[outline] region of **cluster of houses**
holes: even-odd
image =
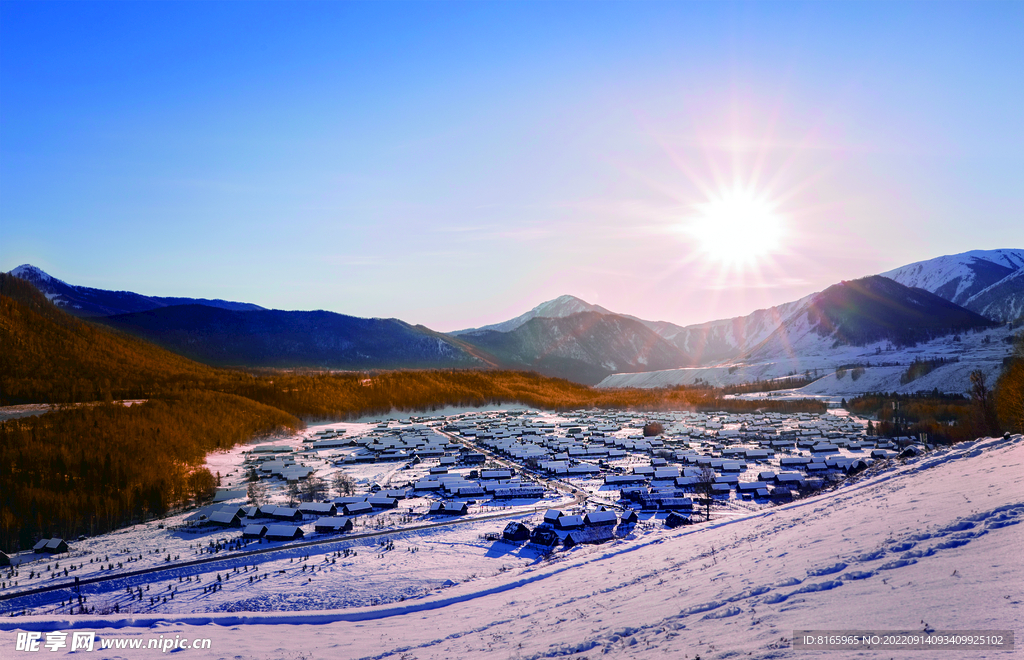
[[[302,537],[304,533],[299,525],[311,519],[317,519],[313,526],[317,533],[340,533],[352,530],[352,517],[382,510],[396,508],[398,499],[407,497],[407,490],[397,490],[379,494],[338,497],[332,501],[318,502],[303,502],[294,507],[277,505],[243,506],[236,504],[212,504],[193,513],[185,519],[186,524],[199,527],[243,528],[243,538],[265,538],[271,540],[289,540]]]
[[[341,533],[352,529],[354,517],[395,508],[407,497],[432,497],[428,516],[466,515],[472,503],[482,500],[538,500],[554,494],[534,472],[606,495],[618,494],[618,505],[630,511],[665,511],[668,525],[688,524],[696,496],[729,499],[785,501],[832,472],[850,473],[867,468],[874,460],[899,455],[895,443],[865,435],[863,426],[854,419],[829,415],[763,413],[738,415],[679,412],[639,416],[624,411],[581,411],[558,419],[533,411],[496,411],[381,424],[365,435],[349,436],[329,428],[305,439],[301,451],[282,445],[262,445],[251,450],[250,464],[260,476],[276,476],[292,483],[307,478],[315,469],[296,462],[322,450],[343,450],[318,457],[340,467],[362,462],[405,461],[409,468],[419,467],[404,489],[375,488],[373,492],[287,507],[283,506],[245,507],[226,503],[246,495],[241,490],[219,492],[213,504],[188,519],[193,524],[244,528],[248,538],[295,538],[303,532],[296,525],[314,520],[316,533]],[[486,455],[473,447],[483,448],[522,466],[522,470],[484,467]],[[590,521],[576,530],[567,530],[564,523],[547,525],[554,531],[578,532],[571,543],[581,542],[585,530],[605,527]],[[647,438],[641,431],[647,422],[660,422],[661,434]],[[456,442],[449,436],[458,435],[470,442]]]
[[[543,521],[532,530],[524,523],[517,521],[508,523],[502,533],[502,540],[513,543],[531,542],[544,548],[552,548],[560,543],[568,548],[583,544],[599,543],[627,535],[638,521],[636,511],[626,510],[620,518],[616,511],[603,508],[581,515],[570,515],[554,509],[548,510],[543,517]]]
[[[467,475],[456,473],[449,474],[448,469],[442,465],[430,468],[430,473],[414,483],[414,490],[419,494],[434,492],[444,497],[466,499],[539,499],[546,495],[547,489],[541,485],[524,480],[511,469],[493,469],[473,470]]]
[[[898,456],[896,442],[865,435],[863,425],[850,418],[830,415],[765,413],[736,415],[683,412],[649,415],[642,418],[623,412],[588,412],[576,414],[572,420],[555,422],[526,415],[469,415],[448,422],[445,428],[521,464],[559,479],[603,480],[599,487],[622,490],[622,499],[648,509],[671,510],[692,493],[709,491],[717,498],[786,500],[831,472],[852,473],[869,467],[875,460]],[[661,435],[649,438],[632,431],[653,420],[663,425]],[[704,467],[714,470],[713,483],[707,484]],[[650,464],[635,466],[622,465],[646,458]]]
[[[303,449],[317,450],[345,448],[355,450],[347,453],[338,465],[369,462],[402,461],[418,462],[427,459],[438,459],[442,465],[453,466],[457,464],[476,465],[484,462],[483,454],[467,450],[462,444],[452,442],[449,438],[436,432],[435,427],[440,421],[435,421],[433,425],[423,424],[401,424],[391,427],[386,421],[366,435],[350,437],[335,437],[328,439],[313,439]]]

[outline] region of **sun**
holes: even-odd
[[[698,242],[700,254],[709,261],[736,268],[752,265],[780,249],[785,232],[785,224],[775,204],[764,198],[743,189],[732,189],[704,203],[695,205],[695,213],[690,219],[685,231]]]

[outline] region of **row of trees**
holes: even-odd
[[[83,533],[102,533],[167,511],[174,506],[211,497],[217,481],[203,465],[207,453],[258,437],[298,429],[302,424],[294,416],[244,398],[220,393],[192,391],[131,406],[113,403],[64,409],[37,416],[0,422],[0,472],[3,482],[0,492],[0,547],[9,550],[28,547],[40,536],[74,537]]]
[[[945,395],[937,392],[912,394],[880,393],[859,396],[850,400],[846,407],[853,413],[875,417],[879,420],[874,430],[880,435],[891,436],[897,433],[915,435],[926,432],[932,442],[949,443],[970,440],[984,436],[1000,435],[1004,432],[1024,433],[1024,360],[1015,360],[1004,369],[994,389],[990,389],[984,372],[978,369],[970,373],[970,390],[968,395]]]
[[[561,379],[542,376],[531,372],[458,370],[425,370],[364,374],[278,375],[258,379],[248,396],[306,419],[333,419],[371,415],[386,415],[395,410],[434,410],[445,407],[474,407],[511,402],[552,410],[566,410],[586,408],[627,409],[642,411],[692,410],[703,411],[751,412],[758,410],[785,412],[824,412],[826,405],[815,400],[773,401],[751,401],[725,398],[720,390],[681,387],[657,389],[596,389]]]

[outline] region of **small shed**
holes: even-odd
[[[63,539],[57,538],[51,538],[46,545],[46,552],[53,554],[64,553],[69,552],[69,546]]]
[[[11,566],[11,561],[9,555],[0,550],[0,566]]]
[[[242,537],[252,539],[265,537],[268,529],[267,525],[256,523],[252,523],[245,526],[243,530]]]
[[[685,525],[690,525],[692,522],[689,516],[681,514],[675,511],[670,512],[665,521],[665,525],[670,528],[676,528]]]
[[[689,498],[664,497],[659,500],[660,508],[664,510],[668,510],[672,511],[679,510],[693,510],[693,501]]]
[[[302,528],[289,525],[275,525],[269,525],[265,537],[269,540],[293,540],[305,537]]]
[[[33,549],[35,553],[39,554],[44,553],[55,554],[69,552],[69,547],[63,539],[57,538],[53,538],[49,539],[42,539],[34,545]]]
[[[555,524],[558,529],[569,530],[582,528],[584,525],[584,517],[578,515],[570,516],[562,515]]]
[[[247,508],[236,505],[222,505],[216,510],[221,512],[225,512],[233,514],[240,518],[247,517],[248,513]]]
[[[247,497],[247,489],[221,489],[216,492],[213,499],[213,503],[225,502],[234,499],[243,499]]]
[[[390,497],[379,497],[370,497],[367,501],[373,508],[392,509],[397,507],[397,499]]]
[[[503,540],[515,543],[525,542],[529,540],[531,536],[529,528],[521,522],[513,521],[507,524],[503,531],[502,536]]]
[[[570,548],[582,544],[589,544],[605,542],[614,538],[614,531],[612,527],[608,526],[592,527],[570,531],[563,541],[565,547]]]
[[[316,533],[339,533],[348,532],[353,529],[353,523],[351,518],[345,517],[324,517],[315,522],[314,529]]]
[[[373,510],[373,506],[370,502],[365,501],[350,503],[344,505],[344,514],[348,516],[371,513]]]
[[[277,520],[302,521],[302,514],[298,509],[294,508],[278,506],[268,516],[274,519]]]
[[[332,503],[316,502],[306,502],[301,504],[298,508],[301,514],[307,515],[332,516],[337,515],[337,509],[336,505]]]
[[[631,509],[627,509],[623,514],[620,519],[620,525],[627,525],[636,524],[639,520],[638,515],[635,510]]]
[[[556,525],[559,519],[564,515],[562,511],[551,509],[546,511],[543,521],[551,525]]]
[[[237,514],[230,511],[218,511],[212,513],[208,519],[208,523],[224,527],[241,527],[241,522]]]
[[[584,522],[586,526],[605,526],[610,525],[614,526],[619,520],[615,511],[605,511],[596,511],[588,513],[585,517]]]
[[[444,513],[450,515],[466,515],[468,512],[468,504],[465,502],[450,502],[444,504]]]

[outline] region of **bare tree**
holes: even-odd
[[[696,477],[695,490],[704,497],[705,515],[706,520],[710,520],[710,512],[712,500],[713,486],[716,482],[717,474],[713,468],[709,466],[703,466],[698,472]]]
[[[990,391],[987,385],[985,373],[980,368],[969,373],[970,383],[970,394],[974,407],[976,432],[985,435],[993,434],[997,426],[995,418],[995,411]]]
[[[259,481],[250,482],[247,487],[247,494],[249,502],[253,505],[260,507],[264,506],[268,500],[268,488],[266,484]]]
[[[332,485],[336,493],[340,496],[345,496],[352,495],[355,490],[355,483],[351,476],[340,470],[333,475]]]
[[[300,487],[300,493],[302,501],[318,501],[324,499],[327,493],[327,486],[323,479],[314,475],[307,477]]]

